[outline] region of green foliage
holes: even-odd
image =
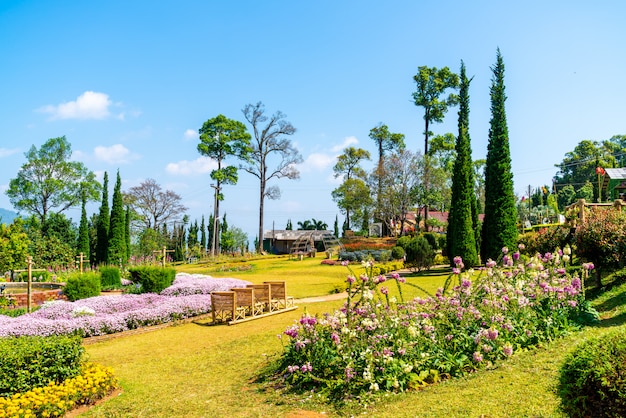
[[[29,231],[30,239],[29,253],[32,254],[32,258],[35,268],[49,268],[56,270],[66,268],[75,264],[75,247],[63,242],[56,236],[47,237],[43,236],[37,231]]]
[[[403,259],[405,255],[405,251],[403,247],[399,246],[394,246],[391,251],[391,258],[394,260],[398,260]]]
[[[100,275],[94,272],[81,273],[73,273],[65,278],[66,283],[62,293],[71,301],[74,301],[100,295],[101,288]]]
[[[570,228],[559,225],[557,226],[545,227],[535,231],[525,233],[519,236],[518,244],[523,244],[527,253],[530,254],[534,254],[538,253],[543,254],[554,251],[557,247],[563,249],[566,245],[571,244],[574,238],[571,234]]]
[[[18,269],[24,267],[28,253],[29,240],[22,226],[22,220],[16,220],[10,225],[0,224],[0,254],[3,254],[0,258],[0,272]]]
[[[570,353],[561,367],[557,391],[561,401],[561,410],[571,417],[626,417],[626,336],[623,331],[615,331],[596,338],[592,338],[580,344]]]
[[[406,253],[406,257],[405,266],[414,270],[420,271],[424,269],[429,269],[433,264],[435,252],[425,237],[420,235],[411,239],[408,245],[405,249]]]
[[[97,220],[96,231],[97,237],[95,257],[94,264],[98,264],[107,263],[108,257],[108,247],[110,219],[108,196],[108,173],[104,172],[102,200]]]
[[[509,137],[506,116],[505,105],[504,64],[498,48],[496,65],[492,68],[493,74],[491,90],[491,115],[485,174],[485,216],[482,226],[481,257],[483,261],[490,259],[496,259],[500,256],[502,247],[515,248],[517,239],[517,215],[513,185],[513,175],[511,169],[511,159],[509,145]]]
[[[451,205],[448,218],[447,239],[446,247],[447,253],[452,256],[460,256],[468,268],[478,264],[478,253],[477,242],[475,234],[477,230],[475,223],[477,206],[476,199],[474,175],[474,166],[472,161],[469,128],[469,85],[471,80],[467,78],[464,64],[462,61],[460,75],[460,106],[458,124],[459,132],[456,143],[456,159],[454,163],[452,178],[452,190]]]
[[[174,268],[164,268],[149,266],[139,266],[137,267],[133,267],[128,270],[131,276],[131,280],[135,283],[140,285],[141,289],[141,293],[159,293],[164,289],[172,285],[175,278],[176,272]]]
[[[578,227],[575,234],[578,255],[582,258],[593,262],[597,268],[604,269],[608,268],[610,269],[623,267],[626,263],[626,212],[615,210],[611,209],[590,211],[585,217],[585,222]]]
[[[76,336],[51,336],[47,337],[17,337],[0,339],[0,396],[4,397],[19,393],[25,392],[34,388],[46,386],[51,382],[60,383],[69,378],[77,376],[80,372],[82,358],[84,351],[81,338]]]
[[[123,199],[121,191],[121,178],[118,170],[112,201],[112,206],[109,227],[108,254],[107,258],[108,262],[113,264],[125,265],[127,261],[126,236],[126,215],[123,203]]]
[[[52,280],[52,272],[45,270],[47,271],[35,271],[31,272],[31,279],[34,281],[48,282]],[[18,281],[23,282],[28,282],[28,272],[24,271],[19,273],[18,277]]]
[[[369,259],[373,259],[378,262],[385,262],[389,260],[391,256],[391,250],[360,250],[356,251],[343,251],[338,254],[340,260],[344,260],[352,262],[358,261],[359,262],[364,261]]]
[[[102,266],[98,269],[101,276],[101,284],[102,288],[117,288],[121,287],[121,276],[120,271],[117,267],[111,266]]]
[[[47,216],[55,211],[60,212],[80,204],[82,196],[87,196],[88,201],[97,199],[99,188],[94,173],[88,170],[83,163],[76,161],[71,161],[72,152],[71,145],[64,136],[49,139],[38,150],[34,145],[25,154],[27,161],[20,169],[16,178],[10,180],[8,189],[6,193],[14,207],[20,210],[24,210],[38,217],[41,222],[45,222]]]
[[[86,199],[83,195],[81,210],[81,215],[78,234],[77,250],[76,253],[78,254],[82,253],[86,259],[90,259],[90,247],[89,230],[89,226],[86,209]]]
[[[433,250],[437,250],[439,249],[438,244],[437,235],[431,232],[426,232],[421,235],[427,240],[427,241]]]

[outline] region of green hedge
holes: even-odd
[[[174,268],[166,268],[147,266],[137,266],[129,269],[132,281],[140,286],[141,293],[159,293],[166,288],[172,285],[175,278],[176,272]]]
[[[121,281],[121,276],[120,271],[117,267],[109,266],[105,266],[98,268],[101,276],[101,286],[104,288],[119,288],[122,286]]]
[[[101,289],[100,275],[94,272],[89,272],[81,274],[77,273],[71,275],[66,278],[66,283],[63,292],[69,301],[75,301],[77,300],[100,295]]]
[[[52,273],[48,271],[31,271],[31,277],[32,281],[48,282],[52,281]],[[28,272],[21,272],[18,276],[18,281],[23,282],[28,282]]]
[[[30,337],[13,337],[0,339],[0,397],[6,397],[16,393],[26,392],[34,388],[46,386],[51,382],[60,383],[67,379],[79,375],[84,351],[81,337],[71,336]]]
[[[623,331],[614,331],[601,337],[590,339],[578,345],[573,352],[568,355],[560,370],[559,381],[557,391],[561,401],[561,408],[569,417],[626,417],[626,336]]]

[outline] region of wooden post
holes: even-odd
[[[27,271],[27,312],[31,312],[32,298],[31,299],[32,293],[32,271],[45,271],[45,269],[33,269],[32,266],[33,265],[32,256],[27,256],[26,259],[27,265],[27,269],[23,270],[13,270],[16,272],[22,272]]]
[[[79,270],[81,275],[83,272],[83,262],[89,262],[90,260],[84,258],[84,254],[83,252],[79,252],[81,253],[75,258],[79,259]]]
[[[174,252],[174,250],[168,250],[167,251],[166,246],[163,246],[162,250],[156,250],[152,252],[155,253],[160,253],[161,257],[162,257],[161,264],[163,268],[165,268],[166,256],[167,253],[170,252]]]

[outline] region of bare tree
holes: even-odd
[[[260,183],[258,252],[262,251],[264,202],[265,198],[274,199],[280,198],[280,189],[276,186],[268,186],[268,181],[274,178],[298,179],[300,174],[296,166],[303,161],[301,155],[293,146],[291,142],[287,137],[294,134],[296,130],[291,123],[285,120],[286,115],[279,111],[269,117],[265,115],[265,106],[260,102],[254,105],[247,104],[242,111],[246,119],[252,127],[254,139],[250,142],[252,150],[249,156],[249,162],[241,166],[242,169],[258,178]],[[271,169],[269,164],[276,162],[275,168]]]
[[[153,179],[147,179],[138,186],[131,187],[125,195],[125,199],[130,206],[139,214],[146,228],[150,228],[159,231],[163,224],[173,221],[179,220],[180,215],[188,209],[181,204],[181,197],[173,191],[169,190],[163,192],[161,186]]]

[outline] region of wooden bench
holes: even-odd
[[[294,298],[287,296],[286,285],[286,281],[267,281],[263,283],[270,286],[271,295],[270,304],[270,310],[272,311],[290,308],[294,307]]]
[[[268,284],[250,284],[246,287],[254,289],[254,293],[255,299],[258,305],[261,310],[260,314],[264,311],[269,312],[271,307],[271,298],[272,300],[271,291],[271,286]]]
[[[245,315],[250,315],[255,316],[263,313],[264,308],[264,304],[256,299],[255,289],[251,287],[247,287],[245,288],[231,288],[231,291],[235,292],[237,297],[236,300],[236,306],[245,310]]]
[[[245,318],[246,314],[246,308],[237,304],[237,294],[233,291],[215,291],[211,293],[212,315],[213,323],[230,321],[234,321]]]

